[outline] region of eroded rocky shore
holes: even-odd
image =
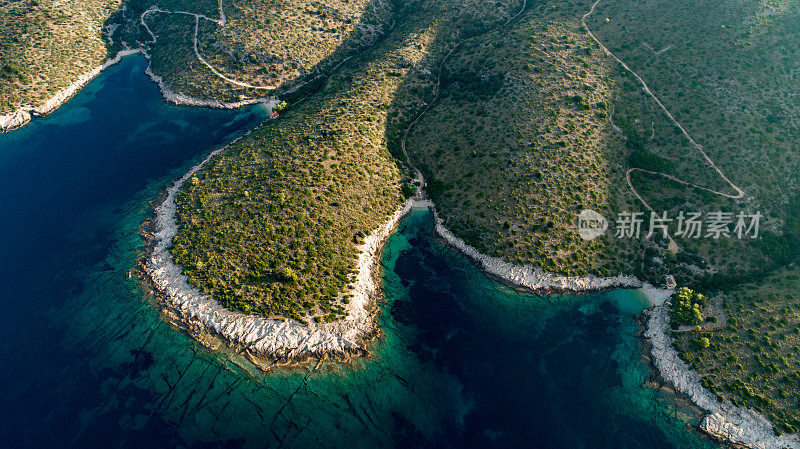
[[[474,261],[487,273],[514,287],[522,288],[538,293],[566,293],[598,291],[613,288],[639,288],[645,284],[633,276],[621,275],[609,277],[589,276],[563,276],[547,272],[529,265],[515,265],[499,258],[483,254],[460,238],[444,227],[443,222],[436,212],[432,202],[428,200],[422,200],[417,204],[429,206],[434,216],[436,232],[446,243]]]
[[[446,243],[473,260],[487,273],[512,286],[538,292],[582,292],[602,290],[613,288],[641,288],[651,306],[645,337],[651,345],[652,360],[662,380],[707,413],[700,426],[703,431],[724,442],[756,449],[800,449],[800,439],[795,435],[776,436],[772,425],[767,418],[753,410],[737,407],[728,402],[720,404],[713,395],[700,385],[700,376],[681,360],[672,345],[672,340],[668,333],[669,325],[669,309],[666,304],[673,291],[654,287],[631,276],[597,277],[560,276],[528,266],[517,266],[498,258],[482,254],[446,229],[430,201],[422,201],[432,209],[435,218],[436,232]]]
[[[129,49],[118,52],[114,57],[109,59],[99,66],[85,73],[68,86],[58,92],[39,106],[24,106],[15,111],[5,115],[0,116],[0,132],[7,132],[21,127],[28,123],[34,117],[46,115],[55,110],[77,93],[82,88],[90,81],[108,67],[117,63],[124,57],[133,54],[142,52],[139,50],[133,50]]]

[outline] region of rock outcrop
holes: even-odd
[[[34,117],[47,115],[59,107],[73,96],[90,81],[108,67],[117,63],[125,56],[140,53],[149,59],[149,55],[141,49],[129,49],[121,51],[101,65],[82,75],[71,84],[37,107],[26,106],[8,114],[0,116],[0,132],[7,132],[21,127],[28,123]],[[234,109],[253,104],[263,103],[271,107],[279,103],[278,97],[268,97],[252,99],[236,102],[225,102],[217,100],[211,100],[199,99],[171,91],[165,84],[161,78],[153,73],[148,65],[145,72],[158,86],[165,100],[178,105],[209,107],[223,109]]]
[[[35,107],[23,107],[13,112],[0,117],[0,132],[7,132],[25,125],[35,116],[44,116],[55,110],[74,95],[90,81],[108,67],[117,63],[124,57],[133,54],[142,52],[139,50],[133,50],[129,49],[118,52],[114,57],[109,59],[99,66],[79,76],[78,79],[65,88],[59,91],[52,97],[40,105]]]

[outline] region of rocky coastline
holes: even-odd
[[[162,297],[168,314],[194,333],[220,336],[222,340],[252,356],[292,363],[314,358],[345,358],[368,353],[367,344],[377,333],[377,302],[381,294],[378,277],[379,263],[382,247],[397,225],[412,208],[429,208],[434,216],[436,233],[447,244],[472,260],[489,275],[513,287],[537,293],[577,293],[619,288],[641,288],[654,307],[649,311],[644,337],[651,346],[652,362],[661,380],[689,399],[706,413],[700,426],[701,430],[728,444],[759,449],[800,449],[800,438],[796,435],[777,436],[767,418],[752,410],[720,402],[700,384],[700,376],[681,360],[674,348],[669,333],[669,313],[665,303],[672,291],[655,289],[632,276],[559,276],[528,265],[520,266],[481,253],[445,228],[431,201],[423,198],[410,199],[368,236],[360,247],[356,279],[345,319],[335,323],[304,324],[291,320],[277,320],[247,315],[225,309],[212,298],[189,286],[180,267],[175,264],[168,248],[177,231],[174,196],[181,185],[217,153],[218,148],[167,189],[163,201],[155,208],[151,246],[141,265],[151,284]],[[80,77],[37,107],[26,106],[0,117],[0,132],[7,132],[24,126],[34,117],[43,116],[57,109],[97,75],[126,56],[139,53],[150,59],[142,49],[126,49]],[[276,97],[267,97],[230,103],[214,100],[199,99],[171,91],[148,66],[145,72],[158,86],[165,100],[175,104],[230,109],[258,103],[269,106],[279,103]]]
[[[485,272],[512,287],[527,290],[536,294],[592,292],[614,288],[639,288],[646,285],[634,276],[620,275],[609,277],[591,276],[563,276],[547,272],[529,265],[515,265],[500,258],[483,254],[447,229],[436,211],[432,201],[424,199],[416,202],[420,206],[428,206],[434,216],[436,233],[444,242],[473,261]]]
[[[168,249],[177,231],[174,196],[182,184],[220,150],[216,150],[167,189],[163,199],[155,209],[148,254],[142,264],[142,269],[156,292],[162,296],[164,305],[172,317],[195,335],[209,334],[218,336],[232,347],[243,349],[255,356],[269,360],[279,360],[284,363],[300,363],[310,358],[346,358],[352,355],[367,355],[367,344],[378,332],[376,320],[377,302],[381,295],[378,269],[383,245],[401,220],[413,209],[430,209],[435,216],[437,234],[454,247],[479,261],[486,272],[505,281],[540,293],[545,290],[554,291],[586,292],[618,287],[641,287],[643,283],[631,277],[597,278],[561,277],[527,267],[516,267],[501,260],[482,255],[446,230],[433,209],[433,202],[421,197],[411,198],[381,225],[368,236],[360,247],[356,279],[353,285],[353,296],[346,309],[347,315],[343,320],[332,323],[300,323],[293,320],[277,320],[249,315],[225,309],[211,297],[188,285],[180,267],[175,263]]]
[[[77,93],[82,88],[90,81],[108,67],[117,63],[124,57],[133,54],[142,52],[138,50],[127,49],[119,52],[112,58],[110,58],[100,65],[78,77],[73,83],[58,92],[39,106],[34,107],[30,106],[24,106],[15,111],[5,115],[0,116],[0,132],[7,132],[21,127],[28,123],[34,117],[44,116],[55,110]]]
[[[488,274],[513,287],[537,293],[574,293],[603,290],[614,288],[639,288],[646,297],[651,307],[648,312],[647,327],[644,336],[651,348],[652,362],[662,382],[686,397],[706,414],[701,423],[700,430],[727,444],[755,449],[800,449],[800,438],[796,435],[776,435],[770,422],[766,417],[752,410],[735,406],[729,402],[719,403],[716,397],[700,385],[700,375],[691,369],[678,355],[672,345],[672,340],[668,333],[669,325],[669,308],[667,303],[673,291],[669,289],[660,289],[630,276],[621,275],[612,277],[588,276],[584,277],[555,275],[529,266],[514,265],[499,258],[482,254],[445,228],[431,201],[423,200],[417,203],[429,207],[434,216],[436,233],[444,242],[472,260]]]
[[[268,97],[244,100],[236,102],[226,102],[218,100],[199,99],[183,94],[172,91],[166,85],[161,77],[153,73],[149,64],[145,71],[151,80],[157,84],[165,101],[178,105],[216,108],[217,109],[234,109],[255,104],[265,104],[271,107],[281,103],[277,97]]]

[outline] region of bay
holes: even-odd
[[[106,70],[59,110],[0,138],[0,222],[4,242],[0,247],[0,308],[0,440],[6,448],[146,448],[273,447],[306,448],[450,447],[601,448],[703,448],[718,447],[691,429],[698,417],[665,393],[646,387],[648,370],[634,318],[646,305],[639,292],[622,290],[576,296],[532,296],[519,294],[494,281],[434,237],[429,213],[416,210],[388,241],[382,259],[384,299],[380,305],[382,336],[373,344],[373,356],[347,365],[327,362],[317,367],[262,373],[231,352],[209,351],[165,322],[131,273],[143,245],[138,232],[160,190],[212,150],[263,121],[267,112],[257,107],[227,111],[172,106],[162,102],[158,90],[143,73],[146,61],[135,55]]]

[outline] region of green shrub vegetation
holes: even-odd
[[[172,90],[200,98],[236,101],[277,94],[289,103],[279,120],[266,122],[219,153],[183,186],[176,197],[180,229],[171,250],[192,284],[230,308],[262,316],[320,322],[340,319],[348,302],[360,242],[420,187],[412,183],[401,142],[412,122],[406,148],[410,160],[428,179],[427,191],[449,229],[483,252],[562,274],[632,274],[659,284],[669,272],[684,286],[673,299],[672,323],[696,328],[674,333],[681,356],[703,375],[703,384],[721,398],[762,411],[784,432],[799,430],[800,326],[797,259],[800,254],[800,149],[796,144],[800,122],[797,61],[800,50],[800,10],[789,0],[687,3],[674,0],[603,1],[586,23],[611,51],[637,72],[726,175],[747,193],[739,201],[687,186],[686,182],[729,193],[730,188],[629,74],[588,36],[579,19],[591,8],[592,0],[528,2],[517,0],[448,2],[443,0],[223,0],[225,24],[215,0],[93,0],[78,2],[0,1],[0,114],[42,101],[126,45],[149,52],[153,70]],[[619,212],[646,210],[627,185],[628,168],[633,186],[658,212],[761,212],[760,239],[676,238],[676,254],[662,237],[616,239],[612,233],[589,242],[579,239],[574,222],[581,209],[593,209],[613,220]],[[707,298],[695,291],[724,291],[727,322],[703,316]],[[267,89],[245,88],[215,75],[194,53],[195,33],[200,54],[226,77]],[[187,11],[209,19],[154,11],[143,20],[156,36],[155,44],[141,21],[142,13],[154,5],[169,11]]]
[[[26,105],[39,105],[70,84],[77,78],[103,62],[109,54],[102,30],[105,21],[121,5],[121,0],[94,0],[59,2],[51,0],[21,0],[17,1],[0,1],[0,116]]]
[[[636,242],[616,242],[608,236],[589,242],[579,239],[575,225],[579,211],[588,207],[609,216],[626,200],[617,194],[625,192],[621,140],[612,135],[607,118],[614,85],[605,57],[580,30],[575,18],[556,20],[558,13],[545,13],[533,7],[508,26],[468,41],[452,55],[443,69],[440,97],[418,123],[406,146],[412,160],[419,165],[429,182],[428,191],[447,227],[480,251],[521,264],[529,264],[562,274],[614,274],[633,270]]]
[[[278,92],[283,93],[307,84],[378,40],[389,27],[390,2],[386,0],[358,0],[344,2],[340,0],[224,0],[221,5],[225,13],[225,23],[218,22],[221,17],[217,1],[191,2],[187,0],[154,1],[150,0],[127,0],[125,9],[117,14],[113,21],[121,24],[114,36],[134,47],[145,47],[152,56],[152,70],[171,90],[202,99],[213,99],[231,102],[263,97]],[[197,48],[202,57],[219,72],[238,82],[254,86],[253,88],[229,82],[221,78],[199,60],[194,51],[195,17],[183,14],[170,14],[172,10],[206,15],[197,22]],[[143,12],[154,5],[166,12],[150,12],[143,21],[156,37],[155,44],[140,19]]]
[[[671,301],[670,318],[672,327],[676,329],[680,326],[687,325],[698,325],[704,321],[704,316],[703,312],[706,306],[708,301],[707,297],[686,287],[680,287],[673,295]]]
[[[706,287],[722,287],[762,276],[796,259],[799,253],[797,220],[800,213],[800,151],[793,136],[797,136],[799,104],[788,99],[797,96],[796,57],[800,51],[800,10],[790,1],[699,2],[683,3],[670,0],[646,0],[638,2],[602,1],[586,22],[603,43],[646,81],[651,89],[728,177],[747,193],[744,201],[733,200],[682,185],[664,177],[635,172],[631,180],[643,197],[656,211],[668,211],[673,218],[679,213],[724,211],[734,213],[759,211],[763,214],[761,239],[675,239],[685,256],[668,254],[663,243],[643,259],[643,276],[656,282],[667,273],[672,273],[682,283]],[[625,141],[629,166],[669,174],[685,181],[733,194],[731,187],[716,173],[651,99],[641,96],[641,85],[617,67],[618,90],[610,116]]]
[[[204,15],[210,19],[220,19],[219,2],[215,0],[95,0],[71,2],[21,0],[0,2],[0,114],[8,113],[24,105],[37,105],[124,47],[145,49],[152,57],[152,69],[171,90],[198,98],[233,102],[266,96],[272,90],[246,88],[223,80],[199,61],[194,52],[195,18],[187,14],[149,13],[143,21],[157,37],[155,44],[142,23],[142,13],[154,5],[165,11],[183,11]],[[319,0],[312,2],[297,0],[223,0],[226,21],[223,25],[201,17],[198,29],[198,49],[205,59],[229,78],[259,87],[282,87],[284,91],[308,82],[377,40],[388,28],[390,2],[385,0]]]

